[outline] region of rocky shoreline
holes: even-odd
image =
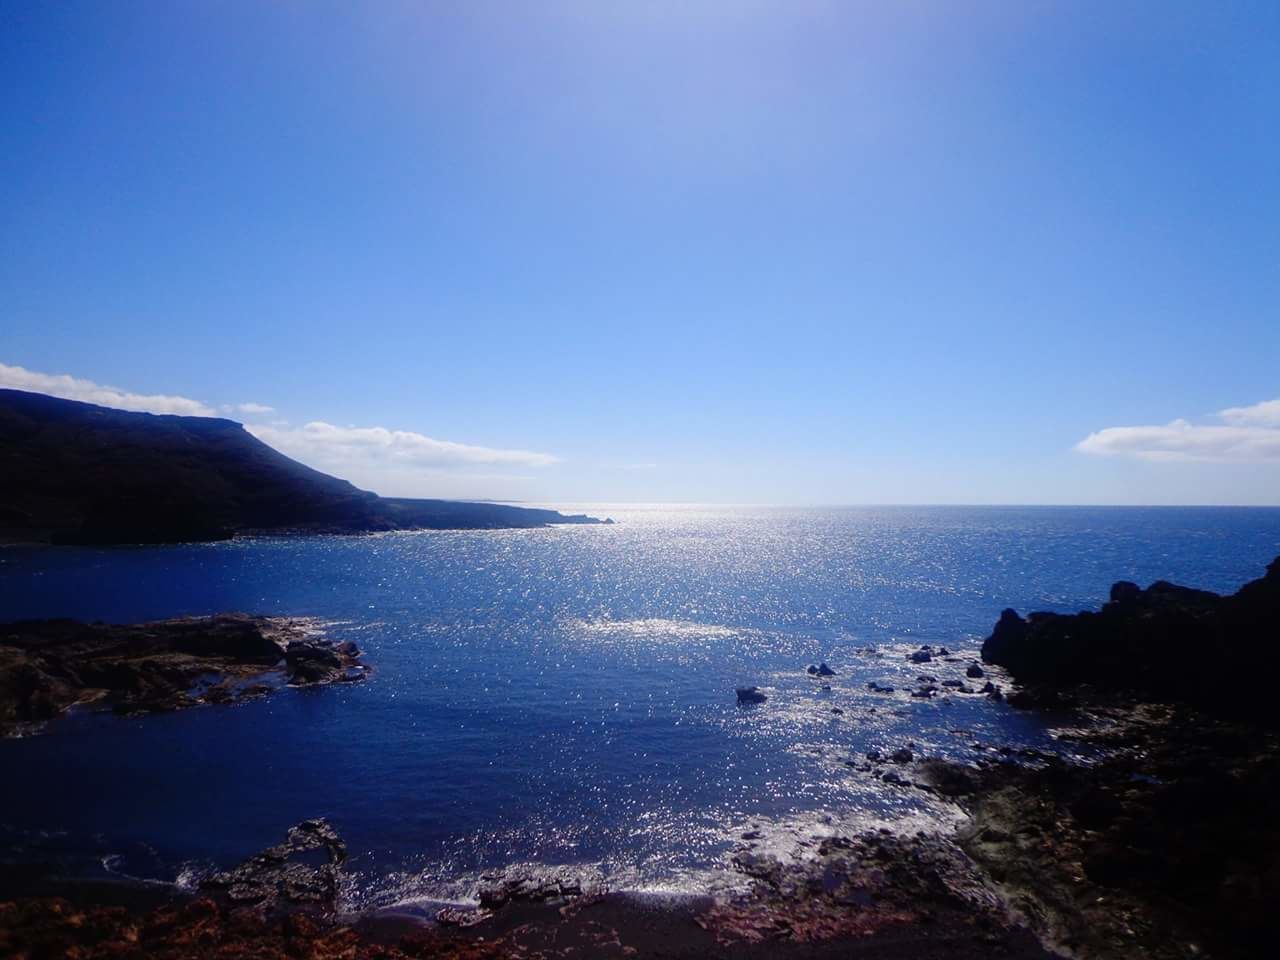
[[[595,889],[572,876],[519,870],[489,878],[474,909],[445,908],[426,924],[393,914],[341,917],[339,899],[345,847],[328,822],[297,824],[284,842],[203,883],[197,893],[148,910],[78,904],[59,898],[30,898],[0,904],[0,953],[22,957],[74,955],[85,958],[212,956],[229,958],[588,957],[913,957],[1246,958],[1272,955],[1271,908],[1280,901],[1280,831],[1270,810],[1280,785],[1280,730],[1259,703],[1242,706],[1220,689],[1200,690],[1181,671],[1213,679],[1218,647],[1188,654],[1196,642],[1234,637],[1234,649],[1267,662],[1280,625],[1279,559],[1264,576],[1229,598],[1159,583],[1146,590],[1120,583],[1099,613],[1018,615],[1006,610],[983,649],[984,660],[1005,665],[1019,685],[1007,697],[1013,705],[1071,718],[1059,736],[1078,745],[1090,761],[987,745],[976,763],[962,764],[896,750],[852,767],[850,776],[875,776],[899,790],[924,792],[957,805],[964,814],[955,832],[850,831],[805,839],[796,855],[778,855],[744,842],[732,863],[749,884],[737,894],[663,899]],[[965,676],[981,680],[982,668],[970,666]]]
[[[230,613],[206,617],[184,618],[129,625],[115,625],[64,620],[34,620],[0,624],[0,736],[27,735],[41,731],[47,723],[77,705],[96,704],[126,715],[181,709],[202,704],[223,704],[265,695],[285,685],[301,686],[363,680],[368,671],[354,643],[334,643],[324,638],[313,621]]]
[[[1078,739],[1109,750],[1105,759],[1087,766],[1053,758],[1033,767],[998,765],[981,770],[971,793],[959,799],[971,817],[956,839],[963,850],[991,878],[996,890],[1044,940],[1086,957],[1258,957],[1271,955],[1271,912],[1280,899],[1280,833],[1270,809],[1280,784],[1280,740],[1272,731],[1175,707],[1126,703],[1109,707],[1111,724],[1081,729]],[[1096,700],[1079,703],[1097,716],[1105,710]]]

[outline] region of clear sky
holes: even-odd
[[[550,501],[1280,503],[1280,309],[1280,3],[1184,2],[624,2],[8,2],[0,9],[0,383],[145,408],[229,413],[287,452],[380,492]]]

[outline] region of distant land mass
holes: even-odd
[[[381,497],[293,460],[249,434],[240,423],[227,419],[128,412],[24,391],[0,389],[0,536],[7,540],[91,544],[154,543],[220,540],[242,533],[349,533],[414,529],[483,529],[540,527],[550,524],[602,522],[594,518],[499,503]]]

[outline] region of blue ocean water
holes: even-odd
[[[1055,747],[1046,721],[976,695],[910,698],[917,674],[959,678],[1002,608],[1072,610],[1098,605],[1115,579],[1168,579],[1226,592],[1257,576],[1280,551],[1280,509],[984,507],[789,509],[573,505],[564,509],[612,515],[616,525],[520,531],[398,533],[363,537],[262,538],[207,545],[102,549],[12,547],[0,549],[0,620],[58,615],[120,622],[231,610],[318,617],[332,638],[356,640],[375,670],[365,684],[275,694],[257,702],[134,719],[87,713],[61,720],[44,736],[0,742],[0,828],[8,857],[91,854],[131,875],[170,880],[194,867],[231,863],[279,839],[289,824],[327,815],[350,843],[355,904],[385,904],[412,897],[465,898],[478,872],[521,861],[596,870],[616,885],[679,889],[718,871],[740,833],[854,819],[892,824],[940,814],[915,792],[883,784],[845,763],[871,749],[914,743],[925,753],[972,758],[976,741]],[[960,659],[914,667],[905,655],[923,643],[944,644]],[[770,700],[754,708],[736,705],[734,687],[761,685]],[[804,670],[821,659],[839,671],[826,690]],[[895,686],[894,695],[869,692],[869,679]]]

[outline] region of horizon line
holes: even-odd
[[[467,500],[463,498],[402,498],[404,499],[458,499],[465,502],[544,506],[701,507],[792,509],[840,509],[945,507],[964,508],[1003,508],[1012,507],[1037,508],[1159,509],[1280,509],[1280,503],[1116,503],[1094,502],[1056,503],[1011,501],[1007,502],[960,502],[942,501],[920,502],[848,502],[776,503],[762,502],[637,500],[633,501],[593,500],[511,500],[492,498],[481,500]]]

